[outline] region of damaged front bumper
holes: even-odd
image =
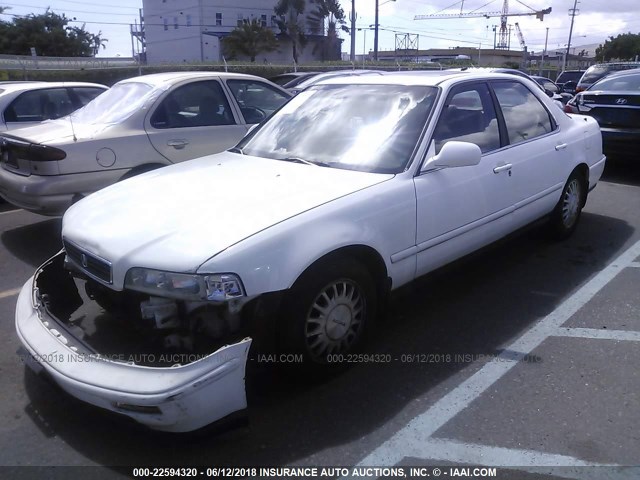
[[[245,371],[251,339],[246,338],[234,344],[223,346],[212,353],[187,364],[164,367],[145,366],[104,356],[91,350],[77,338],[42,305],[37,290],[38,277],[62,252],[42,266],[24,286],[19,294],[16,311],[16,331],[29,356],[24,361],[36,370],[41,368],[64,390],[73,396],[94,405],[129,417],[153,429],[174,432],[188,432],[203,427],[247,406],[245,390]]]

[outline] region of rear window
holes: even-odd
[[[620,76],[606,77],[593,86],[591,90],[614,92],[636,92],[640,91],[640,73],[636,74],[625,74]]]
[[[585,72],[581,71],[565,71],[559,75],[556,81],[556,83],[565,83],[570,81],[577,82],[579,81]]]

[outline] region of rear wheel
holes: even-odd
[[[575,230],[580,218],[582,209],[585,203],[587,192],[586,180],[579,172],[574,171],[567,181],[562,191],[562,195],[551,216],[550,225],[553,235],[560,240],[569,237]]]
[[[311,268],[300,277],[285,300],[284,309],[284,323],[280,326],[281,352],[302,354],[305,367],[330,370],[340,366],[345,355],[356,351],[363,343],[366,332],[375,318],[377,307],[374,282],[366,268],[360,262],[348,257],[336,257]]]

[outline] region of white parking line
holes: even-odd
[[[408,457],[435,459],[442,461],[480,465],[489,465],[499,467],[553,467],[564,466],[573,467],[596,466],[605,466],[601,464],[587,462],[569,456],[526,450],[472,444],[444,439],[430,439],[408,454]]]
[[[11,297],[17,295],[18,295],[21,290],[21,286],[20,288],[16,288],[0,292],[0,299]]]
[[[536,324],[508,347],[498,356],[431,406],[428,410],[414,418],[407,425],[369,454],[360,462],[359,466],[379,466],[396,464],[411,451],[424,451],[422,444],[432,441],[431,436],[441,427],[466,408],[485,391],[518,364],[518,361],[537,347],[548,337],[554,335],[563,324],[605,286],[623,269],[629,266],[640,254],[640,241],[638,241],[561,304],[552,312]],[[480,464],[493,465],[484,459]],[[430,453],[427,458],[434,458]]]
[[[636,331],[610,330],[585,328],[584,328],[561,328],[553,336],[593,339],[599,339],[631,341],[640,341],[640,332]]]

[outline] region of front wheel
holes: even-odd
[[[359,261],[346,257],[340,257],[329,260],[311,268],[300,277],[285,300],[283,323],[280,327],[281,351],[302,354],[305,366],[328,369],[336,369],[344,356],[354,352],[361,346],[368,328],[375,318],[377,307],[374,283],[368,271]]]
[[[587,194],[587,190],[586,181],[582,175],[574,171],[567,181],[562,191],[561,197],[559,201],[551,215],[550,224],[552,232],[557,239],[564,239],[570,236],[576,229]]]

